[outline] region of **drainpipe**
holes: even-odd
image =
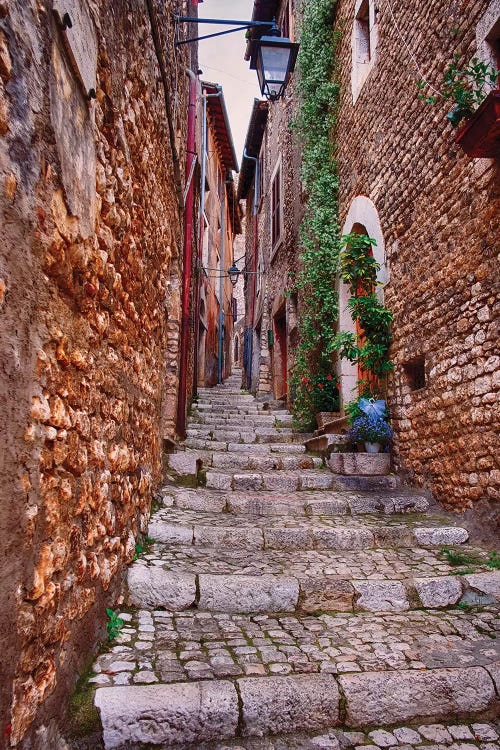
[[[194,368],[194,395],[198,395],[197,394],[199,343],[200,339],[200,316],[201,294],[203,255],[204,231],[205,196],[207,144],[208,139],[207,122],[207,102],[209,98],[219,98],[222,93],[222,89],[219,85],[217,94],[210,94],[202,93],[203,106],[202,121],[201,167],[200,206],[200,228],[199,247],[197,269],[195,316],[195,345]]]
[[[248,361],[249,365],[246,376],[246,382],[247,390],[251,389],[253,362],[253,328],[254,324],[255,308],[257,264],[258,240],[258,228],[259,176],[259,165],[258,158],[248,155],[245,147],[243,157],[254,162],[255,166],[254,181],[253,220],[253,248],[250,303],[249,324],[247,328],[250,331]]]
[[[219,285],[219,326],[218,349],[218,382],[220,385],[223,381],[223,344],[224,322],[224,289],[225,277],[224,273],[225,265],[225,244],[226,222],[226,182],[224,181],[223,191],[221,203],[221,243]]]
[[[182,305],[180,356],[179,391],[177,409],[176,431],[180,437],[185,437],[186,419],[188,347],[189,333],[189,325],[190,291],[192,276],[193,230],[194,185],[192,178],[192,169],[197,156],[195,148],[196,100],[196,90],[197,80],[193,71],[186,69],[186,73],[189,77],[189,98],[187,132],[187,148],[185,172],[185,181],[189,183],[185,200],[184,221],[183,266]]]

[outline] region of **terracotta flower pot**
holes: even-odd
[[[500,90],[491,91],[470,120],[465,123],[456,135],[455,140],[469,157],[500,158]]]

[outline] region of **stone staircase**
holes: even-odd
[[[240,392],[241,373],[236,373],[221,387],[201,389],[183,448],[169,459],[173,479],[161,490],[161,507],[153,514],[148,533],[155,544],[129,568],[127,606],[121,614],[125,625],[109,649],[97,658],[90,683],[96,687],[95,702],[101,716],[104,748],[272,749],[385,747],[466,750],[499,748],[495,719],[498,715],[500,684],[500,571],[488,569],[486,552],[466,544],[469,534],[419,493],[403,488],[395,476],[389,486],[374,485],[371,492],[348,488],[317,457],[304,451],[304,435],[294,432],[289,414]],[[453,566],[463,548],[473,563]],[[195,473],[207,485],[193,486]],[[441,546],[448,546],[456,554],[443,554]]]

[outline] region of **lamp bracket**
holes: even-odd
[[[199,23],[236,26],[236,28],[184,40],[175,39],[175,47],[185,44],[228,34],[242,30],[253,28],[261,28],[266,31],[271,35],[279,36],[279,31],[277,27],[275,19],[271,21],[247,21],[228,19],[212,19],[174,15],[174,19],[176,27],[181,23]]]

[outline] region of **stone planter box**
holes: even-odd
[[[371,454],[367,453],[332,453],[327,463],[334,474],[347,475],[377,476],[390,474],[390,454],[386,453]]]

